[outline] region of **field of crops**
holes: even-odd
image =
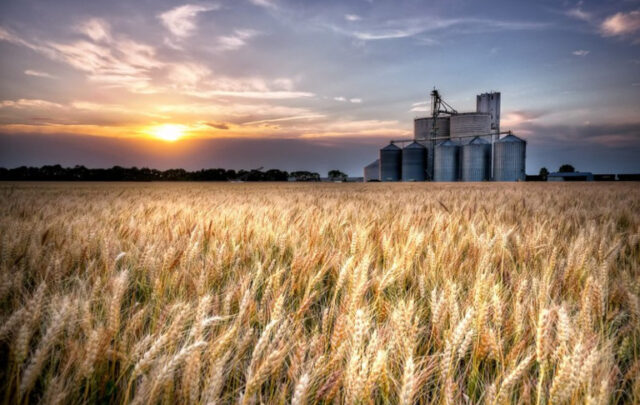
[[[456,404],[473,403],[600,404],[640,402],[640,187],[636,184],[188,184],[66,184],[0,183],[0,397],[3,403],[224,403],[263,404],[347,403]]]

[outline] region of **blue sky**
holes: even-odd
[[[567,161],[580,169],[598,172],[640,172],[640,0],[567,2],[557,1],[345,1],[229,0],[180,2],[166,1],[4,1],[0,5],[0,166],[53,164],[98,166],[125,165],[198,169],[203,167],[307,169],[323,172],[336,167],[356,176],[389,139],[411,136],[413,117],[426,114],[425,102],[433,86],[459,111],[474,110],[476,93],[493,90],[502,91],[502,129],[511,129],[528,141],[527,172],[534,173],[543,165],[553,170]]]

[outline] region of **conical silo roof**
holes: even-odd
[[[490,143],[486,140],[477,136],[473,138],[468,144],[473,145],[477,144],[482,145],[488,144]]]
[[[514,142],[525,142],[524,140],[514,135],[510,134],[499,140],[497,142],[501,143]]]
[[[400,150],[400,148],[394,144],[392,143],[391,143],[380,150]]]

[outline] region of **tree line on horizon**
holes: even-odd
[[[0,180],[5,181],[288,181],[290,177],[298,181],[320,181],[320,173],[305,171],[298,171],[290,172],[274,169],[264,171],[258,170],[237,170],[219,168],[203,169],[196,171],[188,171],[184,169],[175,169],[161,170],[145,168],[114,166],[110,168],[89,168],[79,165],[67,168],[57,165],[46,165],[41,167],[31,167],[23,166],[10,169],[0,167]]]

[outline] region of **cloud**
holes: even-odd
[[[410,37],[425,31],[425,28],[410,28],[406,29],[382,30],[379,31],[371,32],[358,31],[353,32],[353,36],[361,40],[368,41],[375,40],[394,39]]]
[[[548,27],[548,23],[517,21],[509,21],[475,18],[456,18],[450,19],[431,16],[427,18],[413,18],[384,21],[365,30],[354,31],[350,29],[333,26],[328,26],[336,32],[353,37],[359,40],[369,41],[408,38],[424,33],[450,29],[455,29],[455,33],[464,34],[474,34],[490,32],[526,30],[535,30]],[[426,43],[431,45],[437,42],[430,39],[422,39]]]
[[[572,18],[588,22],[592,21],[592,16],[590,13],[586,12],[581,8],[581,4],[580,3],[577,7],[570,9],[565,12],[565,16],[566,15]]]
[[[24,74],[30,76],[45,78],[55,78],[54,76],[48,73],[40,71],[27,69],[29,70],[24,70]]]
[[[229,129],[229,125],[225,123],[210,122],[206,122],[205,125],[206,125],[213,128],[223,130],[227,130]]]
[[[193,33],[197,27],[195,21],[197,15],[203,12],[211,11],[219,9],[221,7],[216,4],[210,4],[206,5],[202,4],[188,4],[186,5],[180,6],[165,12],[158,16],[167,29],[174,35],[180,38],[185,38],[193,34]]]
[[[17,45],[23,46],[34,51],[41,53],[51,58],[55,58],[55,53],[46,47],[37,44],[30,41],[24,39],[18,35],[11,31],[1,26],[0,27],[0,40],[8,42]]]
[[[110,27],[108,23],[102,19],[98,18],[91,18],[78,26],[78,31],[84,34],[94,41],[97,42],[103,41],[107,41],[107,42],[111,40],[111,32]]]
[[[587,55],[591,52],[588,50],[576,50],[571,53],[575,56],[579,56],[582,57]]]
[[[274,100],[279,99],[288,99],[314,97],[315,93],[294,90],[293,83],[290,79],[282,78],[271,80],[266,80],[259,77],[235,78],[220,76],[216,76],[210,79],[202,81],[198,88],[185,91],[185,93],[195,97],[204,98],[227,97],[243,98],[264,99]]]
[[[240,48],[247,44],[247,40],[259,34],[259,32],[254,30],[248,29],[242,30],[235,30],[233,34],[226,36],[222,36],[218,38],[219,48],[223,50],[235,50]]]
[[[344,18],[348,21],[360,21],[362,18],[360,16],[353,14],[345,14]]]
[[[515,111],[508,111],[503,114],[501,120],[501,126],[506,129],[510,129],[517,130],[520,126],[524,124],[533,122],[542,117],[548,114],[546,111],[533,111],[517,110]]]
[[[315,93],[295,91],[240,91],[218,90],[211,90],[207,91],[195,92],[187,93],[197,97],[209,98],[218,96],[243,98],[264,99],[274,100],[279,99],[291,99],[298,98],[313,97]]]
[[[278,8],[277,7],[277,3],[273,0],[250,0],[251,3],[257,6],[274,9]]]
[[[155,92],[150,86],[151,79],[150,71],[165,65],[155,58],[155,48],[127,39],[121,39],[108,44],[98,44],[86,41],[78,41],[66,44],[60,43],[49,43],[50,47],[56,51],[56,59],[61,59],[73,67],[88,74],[88,80],[104,84],[109,87],[122,87],[134,92],[144,93]]]
[[[208,67],[197,63],[175,63],[170,66],[167,78],[177,87],[192,88],[210,76],[211,72]]]
[[[603,35],[608,37],[613,36],[623,36],[635,33],[636,31],[640,30],[640,10],[636,10],[627,13],[619,12],[606,18],[600,25],[600,30]]]
[[[326,137],[384,137],[393,138],[408,137],[412,135],[411,131],[404,130],[400,128],[400,122],[393,120],[340,120],[329,122],[319,128],[309,129],[303,132],[301,137],[305,138]]]
[[[93,27],[87,31],[88,40],[82,40],[66,43],[49,41],[37,42],[28,41],[5,29],[0,26],[0,39],[26,47],[42,54],[55,61],[62,61],[80,71],[87,73],[88,80],[113,88],[120,87],[136,93],[152,93],[156,91],[151,85],[151,70],[161,68],[165,64],[157,59],[155,53],[155,48],[123,37],[119,38],[106,37],[97,29],[97,25],[91,23],[87,26]],[[100,25],[106,32],[108,25]],[[92,37],[99,39],[99,42],[93,42]]]
[[[413,112],[429,112],[430,110],[430,101],[420,101],[412,104],[410,110],[408,111]]]
[[[0,102],[0,108],[15,108],[19,109],[28,108],[44,108],[48,109],[55,108],[64,108],[61,104],[39,99],[20,99],[15,101],[13,100],[5,100]]]
[[[310,120],[327,117],[322,114],[309,114],[307,115],[301,115],[285,117],[269,119],[255,121],[251,121],[243,123],[243,125],[254,125],[270,123],[290,121],[299,120]]]
[[[581,125],[545,125],[535,122],[529,122],[522,125],[522,129],[529,134],[527,140],[539,145],[552,145],[558,148],[567,146],[574,147],[578,145],[586,146],[590,145],[602,148],[629,147],[640,148],[640,122],[621,124],[604,124],[596,125],[588,123]]]
[[[355,103],[357,104],[362,103],[363,100],[360,98],[348,98],[341,96],[337,96],[339,97],[334,97],[333,100],[341,102],[346,102]]]

